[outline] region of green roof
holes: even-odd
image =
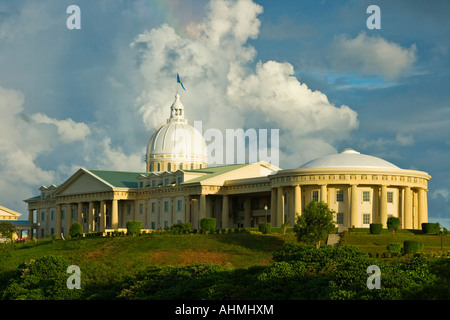
[[[111,185],[117,188],[138,188],[137,176],[141,174],[147,174],[144,172],[127,172],[115,171],[93,170],[86,170],[88,171]]]
[[[194,178],[190,180],[185,181],[186,184],[198,182],[226,173],[249,165],[250,164],[237,164],[235,165],[227,165],[207,168],[194,170],[184,170],[185,172],[206,173],[206,174],[199,177]]]

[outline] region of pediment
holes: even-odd
[[[88,170],[81,169],[72,176],[61,185],[58,189],[56,193],[59,196],[99,192],[111,191],[113,187],[109,184],[103,180],[92,174]]]
[[[17,220],[21,215],[21,214],[5,207],[1,206],[0,207],[0,220]]]

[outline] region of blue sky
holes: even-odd
[[[156,126],[165,120],[177,89],[176,72],[180,73],[187,91],[180,93],[189,121],[202,120],[204,128],[275,128],[280,130],[280,166],[285,169],[298,167],[306,161],[351,147],[363,153],[381,157],[403,168],[425,171],[432,175],[428,195],[430,219],[450,218],[450,156],[449,23],[450,2],[446,1],[274,1],[267,0],[213,1],[200,0],[142,1],[83,0],[77,1],[44,0],[4,1],[0,2],[0,128],[0,203],[25,214],[26,207],[22,200],[37,194],[40,185],[60,184],[80,167],[117,170],[143,170],[146,145]],[[77,4],[81,11],[81,30],[70,30],[66,28],[67,6]],[[366,8],[374,3],[381,8],[381,29],[368,29]]]

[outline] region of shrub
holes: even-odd
[[[214,218],[202,218],[200,222],[201,230],[206,231],[214,231],[216,227],[216,219]]]
[[[263,233],[263,234],[267,234],[271,232],[271,223],[269,222],[265,223],[261,223],[258,225],[259,231]]]
[[[440,224],[438,223],[422,223],[422,232],[425,234],[439,234],[440,230]]]
[[[137,221],[129,220],[126,224],[127,231],[127,235],[134,235],[132,236],[139,234],[142,228],[142,223],[141,221]]]
[[[53,256],[45,256],[40,258],[23,263],[17,269],[15,273],[10,279],[8,285],[0,295],[0,299],[11,300],[59,300],[76,299],[81,296],[82,290],[67,290],[67,283],[68,275],[66,271],[69,264],[67,260],[61,257]]]
[[[370,225],[370,233],[373,234],[380,234],[382,230],[382,224],[372,223]]]
[[[397,231],[400,225],[400,219],[396,217],[389,217],[387,220],[387,228],[394,234],[395,231]]]
[[[15,226],[11,223],[6,221],[2,221],[1,223],[0,221],[0,234],[10,239],[12,238],[12,236],[15,231]]]
[[[69,234],[71,238],[73,238],[78,237],[82,235],[82,227],[80,223],[76,222],[72,224],[69,230]]]
[[[403,244],[405,254],[421,252],[423,249],[423,242],[412,240],[405,240]]]
[[[173,225],[172,224],[171,230],[176,231],[176,232],[185,234],[189,233],[192,228],[192,225],[189,223],[177,223]]]
[[[388,252],[393,253],[400,253],[401,251],[401,243],[392,243],[388,244],[386,248]]]

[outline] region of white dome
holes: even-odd
[[[156,130],[149,142],[148,148],[147,152],[151,155],[173,155],[179,160],[184,159],[191,159],[191,156],[207,157],[207,149],[205,141],[200,132],[186,122],[176,121],[170,121]]]
[[[151,161],[164,161],[185,162],[201,164],[207,162],[207,150],[206,143],[201,133],[196,129],[190,125],[184,117],[184,107],[180,100],[180,96],[177,92],[174,102],[171,107],[170,117],[167,122],[157,129],[152,136],[149,142],[147,150],[147,159]]]
[[[400,169],[400,168],[391,163],[380,158],[368,155],[362,154],[352,149],[346,149],[342,152],[337,154],[328,155],[311,161],[306,163],[298,168],[313,168],[336,167],[349,167],[372,168],[379,168]]]

